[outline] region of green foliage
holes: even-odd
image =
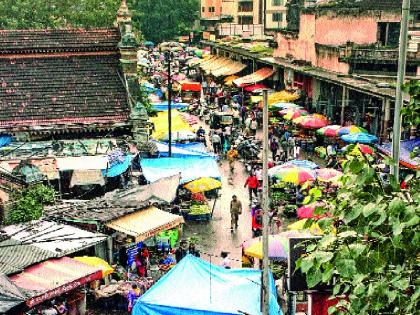
[[[198,0],[180,0],[176,1],[170,0],[129,0],[128,4],[133,16],[132,18],[134,27],[140,30],[146,39],[157,43],[168,40],[172,40],[177,36],[184,35],[188,35],[193,26],[194,20],[198,18],[199,16],[200,5]]]
[[[410,181],[410,191],[401,191],[397,182],[391,180],[391,185],[383,186],[374,168],[365,160],[355,159],[347,164],[343,187],[339,190],[337,197],[329,201],[323,212],[329,211],[334,217],[318,220],[319,225],[328,232],[320,240],[308,246],[308,254],[298,261],[298,266],[307,276],[307,282],[310,288],[322,282],[329,282],[333,277],[337,280],[332,294],[336,296],[347,296],[337,306],[329,308],[330,314],[338,314],[343,311],[348,314],[414,314],[418,308],[420,291],[418,284],[419,275],[418,254],[420,239],[419,227],[420,223],[420,184],[419,177]],[[321,198],[317,192],[311,196],[315,199]]]
[[[104,27],[111,27],[116,19],[116,13],[121,2],[120,0],[25,0],[2,0],[0,7],[0,29],[26,29],[33,28],[37,29],[50,28],[77,27],[89,28]]]
[[[403,107],[401,111],[404,118],[404,122],[411,126],[416,126],[420,125],[420,80],[412,80],[408,82],[403,86],[403,92],[410,94],[410,101],[409,105]]]
[[[7,224],[12,224],[21,223],[33,220],[38,220],[41,216],[45,205],[53,202],[55,197],[55,193],[54,189],[48,186],[41,184],[36,184],[13,194],[12,195],[13,206],[6,221]]]

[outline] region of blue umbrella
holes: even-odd
[[[155,46],[154,42],[150,41],[145,41],[144,44],[144,46]]]
[[[282,164],[285,166],[287,165],[300,167],[304,168],[315,169],[319,167],[317,164],[311,161],[307,160],[295,160],[297,159],[286,162],[286,163]]]
[[[358,132],[360,133],[352,133],[341,136],[341,139],[347,142],[354,143],[372,143],[378,141],[378,138],[374,135],[362,132]]]
[[[272,105],[272,107],[283,109],[298,109],[302,108],[302,107],[296,104],[292,103],[283,102],[279,102]]]

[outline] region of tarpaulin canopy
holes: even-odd
[[[150,207],[145,209],[144,209],[112,221],[106,224],[107,227],[134,237],[136,242],[141,242],[165,230],[171,229],[184,223],[184,220],[182,216],[175,215],[165,211],[163,211],[155,207]]]
[[[162,140],[168,137],[168,114],[165,112],[159,112],[156,117],[151,117],[150,119],[154,125],[154,131],[150,137],[156,140]],[[172,132],[175,136],[177,132],[181,132],[186,131],[193,132],[193,128],[186,122],[184,120],[178,111],[174,110],[171,115],[172,119]]]
[[[271,76],[275,73],[275,70],[271,68],[265,67],[261,69],[260,69],[249,75],[240,78],[233,81],[234,84],[239,87],[242,87],[249,84],[254,84],[263,80]]]
[[[126,155],[123,162],[120,161],[116,163],[113,163],[108,169],[104,170],[102,170],[102,175],[106,177],[115,177],[125,172],[131,167],[131,163],[133,158],[133,155]]]
[[[173,144],[171,149],[172,157],[185,157],[192,156],[211,157],[215,157],[214,153],[210,153],[205,150],[204,151],[200,151],[198,146],[191,146],[180,144]],[[156,144],[158,152],[159,152],[159,156],[168,156],[169,151],[169,147],[167,143],[160,142],[156,141],[151,141]]]
[[[27,299],[21,290],[17,287],[4,275],[0,273],[0,315],[8,311],[14,307],[22,303]]]
[[[90,266],[67,257],[57,259],[51,259],[43,263],[27,268],[24,272],[10,277],[10,280],[18,287],[24,290],[26,294],[31,297],[25,303],[31,308],[43,302],[66,293],[94,280],[98,280],[102,278],[102,272],[101,268]]]
[[[72,188],[75,186],[98,185],[103,186],[105,185],[105,181],[101,170],[74,170],[71,179],[69,187]]]
[[[415,138],[417,139],[401,141],[400,152],[400,164],[408,168],[416,170],[420,169],[420,138]],[[384,143],[386,144],[376,146],[379,150],[389,156],[392,156],[391,150],[392,144],[390,143]],[[412,152],[416,149],[417,147],[417,152]]]
[[[228,64],[223,67],[220,68],[212,71],[211,74],[216,77],[225,76],[230,76],[235,74],[241,71],[247,67],[247,65],[243,64],[240,62],[236,62],[231,60]]]
[[[246,314],[257,315],[262,314],[260,307],[261,303],[261,270],[249,269],[227,269],[209,263],[191,255],[187,255],[138,300],[133,310],[133,315],[175,315],[179,314],[210,315]],[[277,302],[277,295],[273,277],[270,272],[269,305],[269,315],[281,315],[282,311]]]
[[[181,84],[181,91],[187,91],[200,92],[201,90],[201,84],[198,82],[190,82],[184,81],[186,82],[180,82]]]
[[[78,157],[72,157],[56,158],[57,167],[60,171],[73,170],[102,170],[107,169],[108,163],[108,158],[105,156],[80,156]]]
[[[87,256],[83,256],[81,257],[74,257],[75,260],[91,266],[101,268],[102,272],[102,276],[104,277],[113,273],[114,269],[104,260],[98,257]]]
[[[208,157],[195,157],[175,158],[144,159],[141,160],[141,165],[144,175],[148,181],[153,182],[161,178],[181,173],[181,184],[203,177],[209,177],[217,179],[220,179],[221,177],[218,165],[215,159]]]
[[[154,110],[159,111],[167,111],[168,109],[168,102],[161,102],[157,103],[153,103],[152,105]],[[189,106],[189,104],[187,103],[182,103],[172,102],[171,104],[171,108],[172,110],[177,109],[182,109]]]
[[[12,137],[9,135],[0,135],[0,147],[6,146],[10,144],[12,141]]]

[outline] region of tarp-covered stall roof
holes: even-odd
[[[108,163],[108,158],[105,156],[81,156],[79,157],[71,157],[57,158],[56,160],[57,164],[57,168],[61,171],[72,170],[102,170],[107,169]]]
[[[174,228],[185,222],[182,216],[175,215],[161,210],[155,207],[150,207],[140,211],[130,214],[110,222],[105,225],[108,227],[134,237],[136,242],[140,242],[157,234],[162,231]]]
[[[272,76],[275,72],[275,70],[271,68],[265,67],[258,70],[251,74],[237,79],[232,82],[237,86],[242,87],[250,84],[254,84],[268,78],[268,77]]]
[[[0,315],[10,310],[14,307],[22,303],[27,299],[21,290],[12,283],[4,274],[0,274]]]
[[[30,297],[25,303],[31,308],[43,302],[70,291],[92,281],[102,279],[102,272],[101,268],[88,265],[67,257],[57,259],[52,259],[43,263],[28,268],[23,272],[9,278],[16,286],[25,291]]]
[[[209,177],[217,179],[220,179],[221,177],[218,165],[215,159],[210,157],[185,157],[181,158],[169,158],[147,159],[141,159],[141,165],[144,175],[148,181],[153,182],[161,178],[181,173],[181,184],[203,177]]]
[[[261,302],[261,270],[249,269],[226,269],[209,263],[191,255],[184,258],[168,273],[163,277],[139,299],[133,310],[133,315],[175,315],[180,314],[193,315],[213,315],[244,314],[257,315],[262,314],[260,308]],[[269,315],[281,315],[282,312],[277,302],[277,296],[274,281],[270,274],[271,281],[270,290],[270,302]]]

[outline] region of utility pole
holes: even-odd
[[[263,277],[262,286],[263,299],[262,310],[263,315],[269,315],[269,302],[270,292],[269,269],[269,259],[268,255],[269,239],[269,214],[268,185],[268,157],[269,153],[268,146],[268,91],[263,89],[263,193],[262,198],[263,220],[262,242],[263,248],[263,268],[262,273]]]
[[[403,99],[402,86],[405,80],[406,62],[407,52],[408,28],[410,5],[410,0],[403,0],[402,9],[402,14],[400,34],[399,49],[398,74],[397,80],[396,95],[393,129],[392,150],[392,157],[395,163],[391,169],[392,173],[399,182],[399,160],[400,152],[401,130],[401,109],[403,105]]]
[[[168,70],[168,156],[172,158],[172,125],[171,106],[172,90],[171,69],[171,53],[169,50],[167,54]]]

